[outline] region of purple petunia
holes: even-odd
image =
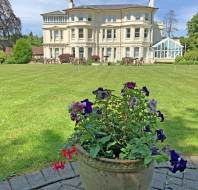
[[[80,102],[83,103],[84,107],[84,114],[88,114],[92,112],[92,105],[94,104],[87,99],[84,100]]]
[[[157,101],[153,99],[151,100],[150,101],[148,105],[149,111],[153,113],[157,112],[156,111],[157,103]]]
[[[160,140],[162,143],[166,138],[166,137],[163,130],[161,129],[157,130],[156,129],[157,136],[157,140]]]
[[[158,117],[160,118],[160,122],[163,122],[165,120],[164,115],[160,112],[162,111],[158,111],[156,112]]]
[[[171,170],[174,174],[175,173],[178,171],[182,172],[186,169],[187,161],[188,160],[183,160],[185,159],[181,158],[179,154],[174,151],[176,150],[171,150],[170,153],[171,161],[170,159],[171,166],[172,166],[174,167],[170,168],[170,172]]]
[[[124,84],[124,87],[130,89],[134,89],[136,87],[136,83],[134,82],[128,82]]]
[[[141,89],[142,93],[146,96],[149,96],[150,93],[146,86],[145,86]]]
[[[111,93],[111,91],[107,89],[104,89],[100,87],[101,88],[96,89],[98,90],[93,91],[93,94],[97,95],[96,96],[96,98],[101,99],[105,99],[109,97],[110,97]]]
[[[151,151],[153,156],[161,154],[160,153],[158,148],[154,146],[154,147],[151,148]]]

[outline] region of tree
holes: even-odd
[[[165,31],[166,36],[168,37],[172,37],[175,31],[177,31],[177,27],[176,26],[178,21],[177,20],[176,15],[174,11],[175,10],[171,10],[165,15],[164,19]]]
[[[35,35],[31,32],[30,31],[29,35],[24,35],[24,38],[27,39],[32,46],[42,46],[43,40],[43,38],[41,37],[37,37],[39,36]]]
[[[192,17],[192,18],[187,24],[188,31],[188,35],[191,36],[197,35],[198,37],[198,13],[196,14]]]
[[[21,22],[19,18],[17,17],[16,16],[13,11],[10,3],[9,0],[0,0],[0,49],[4,49],[6,46],[10,46],[14,44],[17,38],[18,39],[21,35]]]
[[[29,63],[31,61],[32,57],[32,48],[30,44],[27,39],[22,38],[18,40],[17,41],[15,46],[14,46],[12,55],[6,60],[6,63],[13,64],[22,64]]]

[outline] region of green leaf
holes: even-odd
[[[91,157],[96,158],[100,150],[100,146],[98,145],[94,147],[93,146],[90,150],[90,153]]]
[[[168,161],[169,159],[168,155],[166,154],[162,154],[158,155],[154,157],[156,161],[158,164],[164,162]]]
[[[144,165],[147,166],[151,163],[153,159],[151,155],[150,155],[144,158]]]
[[[110,141],[111,137],[111,135],[104,137],[99,140],[99,143],[100,141],[103,145],[104,144],[109,141]]]
[[[107,149],[108,149],[113,146],[118,142],[115,141],[113,142],[112,142],[107,145]]]

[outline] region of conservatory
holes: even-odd
[[[180,43],[179,41],[169,38],[165,38],[153,46],[154,50],[154,56],[155,62],[173,62],[177,56],[182,55],[183,53],[183,47]]]

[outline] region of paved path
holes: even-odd
[[[65,170],[55,171],[50,167],[43,170],[22,176],[18,176],[10,179],[10,180],[0,183],[0,190],[84,190],[82,185],[80,179],[78,171],[78,165],[77,161],[66,165]],[[162,168],[167,164],[161,164],[160,166],[156,166],[151,186],[150,190],[198,190],[198,167],[193,160],[188,164],[188,168],[182,173],[173,174],[166,169]]]

